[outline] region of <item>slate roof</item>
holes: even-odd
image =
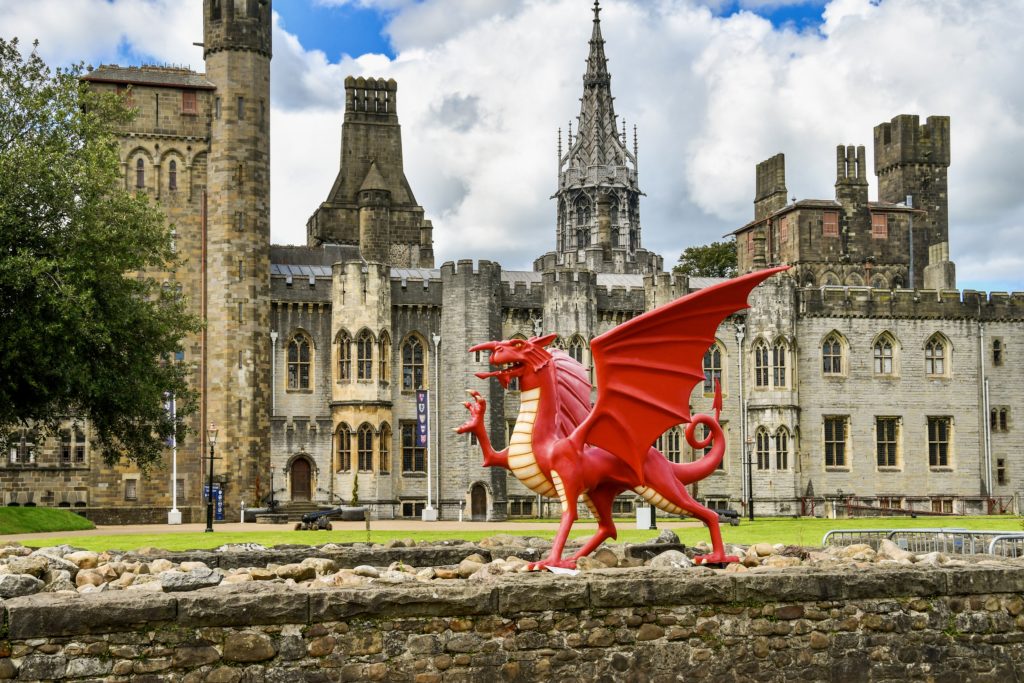
[[[189,88],[213,90],[217,87],[206,78],[204,74],[178,67],[162,67],[158,66],[124,67],[116,65],[101,65],[83,76],[84,81],[141,85],[160,87]]]

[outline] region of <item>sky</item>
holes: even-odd
[[[871,166],[873,127],[899,114],[951,116],[952,162],[949,172],[950,248],[959,287],[992,291],[1024,291],[1024,59],[1024,12],[1018,0],[606,0],[601,14],[617,115],[638,128],[642,243],[673,265],[684,248],[717,240],[753,217],[754,164],[782,151],[786,156],[788,193],[797,199],[834,197],[836,144],[865,144]],[[305,221],[326,197],[338,170],[346,75],[395,78],[407,179],[434,225],[436,262],[466,258],[496,260],[507,269],[530,269],[534,258],[554,248],[557,134],[577,117],[592,20],[591,0],[274,0],[271,118],[271,239],[278,244],[305,244]],[[202,71],[202,0],[0,0],[0,36],[40,41],[39,52],[50,63],[178,64]]]

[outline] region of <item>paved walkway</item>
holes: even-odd
[[[407,519],[373,520],[369,523],[373,531],[413,531],[426,532],[451,531],[456,538],[459,532],[484,531],[499,533],[520,533],[526,531],[555,531],[558,525],[552,522],[526,521],[500,522],[470,522],[446,521],[428,522]],[[161,524],[113,526],[98,526],[92,530],[68,531],[6,535],[0,535],[0,542],[11,540],[21,542],[57,537],[67,537],[101,535],[200,533],[205,530],[205,523],[173,525]],[[265,524],[247,523],[236,523],[214,523],[215,532],[280,532],[292,530],[295,524]],[[658,520],[658,528],[686,528],[703,526],[699,521]],[[365,530],[366,522],[332,521],[333,530]],[[579,520],[573,529],[596,529],[596,522],[589,520]],[[630,520],[617,523],[620,528],[634,528],[635,523]]]

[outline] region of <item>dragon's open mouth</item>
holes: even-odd
[[[518,375],[517,371],[524,367],[523,363],[519,361],[515,361],[507,363],[498,364],[497,369],[489,372],[484,372],[476,373],[477,378],[486,379],[492,377],[497,377],[502,386],[507,388],[510,379]]]

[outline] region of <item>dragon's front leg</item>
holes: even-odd
[[[468,391],[473,400],[464,402],[465,407],[470,411],[470,417],[466,422],[453,430],[459,434],[472,432],[479,443],[483,456],[484,467],[497,466],[508,469],[508,453],[507,449],[500,451],[494,450],[483,422],[483,418],[486,413],[486,400],[476,391]]]
[[[562,559],[562,554],[570,531],[578,516],[577,509],[577,503],[580,493],[578,481],[573,470],[569,468],[564,479],[557,470],[552,469],[551,476],[562,505],[562,512],[560,524],[549,555],[546,559],[528,565],[528,570],[536,570],[545,567],[557,567],[575,569],[576,565],[576,558]]]

